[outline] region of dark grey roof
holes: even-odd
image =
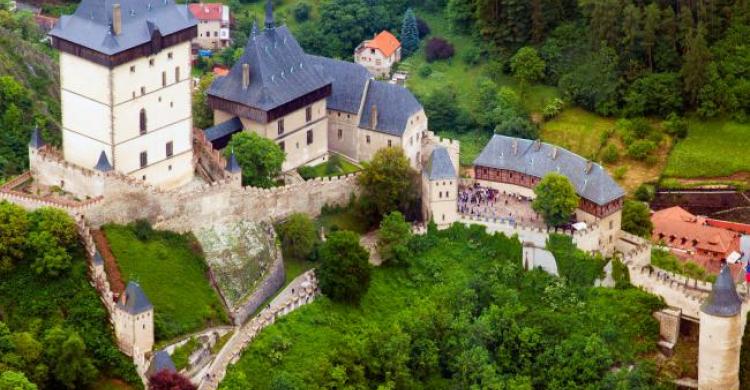
[[[332,93],[327,100],[327,108],[353,114],[358,114],[367,80],[374,78],[364,66],[350,62],[311,55],[307,55],[309,61],[332,80]]]
[[[603,167],[596,163],[592,163],[591,170],[586,174],[588,161],[584,158],[563,148],[541,142],[535,145],[535,141],[499,135],[494,135],[474,162],[475,165],[493,168],[510,170],[541,178],[550,173],[558,173],[567,177],[571,182],[580,196],[602,206],[624,196],[625,192],[609,175]],[[515,154],[513,150],[513,143],[517,143]]]
[[[94,169],[103,172],[108,172],[113,170],[113,168],[107,158],[106,154],[103,150],[100,155],[97,163]]]
[[[204,133],[207,139],[212,142],[216,140],[230,135],[242,130],[243,126],[241,121],[237,116],[231,119],[209,128],[205,129]]]
[[[38,149],[44,145],[44,143],[39,130],[38,126],[35,126],[32,132],[31,138],[29,144],[29,146],[33,148]]]
[[[405,131],[410,117],[422,109],[422,107],[412,93],[404,87],[376,80],[370,80],[361,116],[359,127],[397,136],[401,136]],[[376,128],[372,129],[370,125],[370,120],[373,105],[376,106],[378,115]]]
[[[423,172],[427,176],[429,180],[455,179],[457,177],[455,169],[448,152],[446,148],[442,147],[435,148],[431,154],[427,164]]]
[[[153,357],[147,372],[148,376],[151,376],[166,369],[169,372],[176,372],[176,368],[170,355],[164,350],[160,350],[155,353]]]
[[[209,89],[208,94],[247,106],[267,111],[331,84],[330,79],[311,63],[294,37],[284,25],[258,33],[249,38],[242,57],[234,65],[227,76],[218,78],[214,81]],[[242,83],[242,66],[249,63],[250,81],[248,88],[244,89]]]
[[[236,158],[235,154],[232,149],[229,160],[227,161],[226,170],[231,173],[237,173],[241,172],[241,168]]]
[[[713,290],[707,299],[701,307],[701,311],[710,315],[722,317],[731,317],[740,313],[742,301],[736,291],[736,287],[728,265],[724,265],[721,270],[716,280],[713,285]]]
[[[73,15],[64,15],[50,32],[50,36],[66,40],[107,55],[112,55],[151,41],[152,33],[157,30],[164,36],[193,27],[198,23],[186,5],[176,5],[173,0],[120,0],[122,20],[122,30],[120,34],[113,35],[111,25],[114,0],[82,0]]]
[[[103,259],[98,250],[96,250],[93,258],[93,262],[95,265],[99,265],[103,264]]]
[[[139,314],[151,309],[152,305],[141,288],[137,283],[131,281],[128,284],[124,293],[125,295],[125,304],[122,304],[122,300],[118,300],[117,305],[119,308],[131,314]]]

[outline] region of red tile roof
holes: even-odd
[[[365,41],[364,46],[366,48],[377,49],[381,51],[385,57],[387,57],[394,53],[401,45],[397,38],[392,34],[388,31],[384,30],[373,38],[372,40]]]
[[[654,241],[664,241],[667,246],[688,250],[697,249],[709,252],[717,253],[724,257],[728,256],[733,251],[739,251],[739,235],[729,230],[707,225],[705,218],[695,216],[680,207],[676,206],[655,212],[651,218],[654,226],[653,233]]]
[[[735,222],[712,219],[707,218],[706,221],[707,225],[725,229],[733,231],[741,234],[745,234],[750,235],[750,224],[747,224]]]
[[[222,21],[222,14],[223,4],[219,3],[200,3],[196,4],[189,4],[189,9],[198,20],[205,21]]]

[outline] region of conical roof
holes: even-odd
[[[124,300],[118,300],[117,304],[119,308],[133,315],[142,313],[149,310],[153,307],[138,283],[130,281],[128,284],[124,293]]]
[[[233,149],[228,160],[226,167],[226,170],[231,173],[237,173],[241,172],[241,168],[239,164],[233,151]]]
[[[103,150],[100,155],[99,159],[94,169],[103,172],[108,172],[113,170],[113,168],[108,159],[105,152]]]
[[[735,284],[728,265],[724,265],[721,270],[719,275],[713,285],[713,290],[705,302],[701,307],[701,312],[711,315],[721,317],[732,317],[740,313],[742,301],[737,292]]]
[[[35,126],[32,132],[31,138],[28,146],[38,149],[44,145],[43,139],[42,139],[40,130],[39,130],[38,126]]]

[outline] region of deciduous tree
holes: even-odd
[[[550,173],[544,177],[534,189],[536,197],[532,204],[533,209],[538,213],[542,215],[548,225],[554,226],[558,226],[568,222],[579,203],[579,198],[574,187],[566,177],[560,174],[554,173]]]
[[[416,197],[415,172],[411,167],[402,149],[398,147],[381,148],[377,151],[371,161],[366,164],[358,179],[362,190],[361,201],[363,210],[372,225],[379,222],[383,215],[397,210],[406,213],[411,203]]]
[[[697,103],[698,95],[701,90],[708,82],[708,74],[707,70],[711,61],[711,53],[706,43],[704,30],[700,25],[687,39],[685,51],[681,73],[684,83],[685,92],[688,94],[690,103],[694,104]]]
[[[381,258],[385,262],[391,264],[402,264],[407,261],[408,251],[408,244],[412,234],[411,227],[400,212],[395,211],[383,217],[378,234],[377,248]]]
[[[274,141],[260,136],[254,133],[241,132],[234,135],[225,150],[225,155],[228,159],[233,150],[238,162],[242,169],[243,184],[258,187],[269,188],[274,186],[274,180],[281,171],[281,168],[285,158],[285,154],[281,149]]]
[[[29,222],[25,210],[8,202],[2,201],[0,204],[0,271],[8,271],[19,261],[23,258],[26,239],[29,227]]]
[[[191,383],[189,379],[183,376],[178,373],[167,370],[162,370],[149,377],[149,390],[197,390],[196,386]]]
[[[37,386],[29,381],[24,374],[20,372],[10,371],[5,371],[0,374],[0,390],[37,390]]]
[[[321,291],[332,300],[342,302],[358,304],[363,296],[368,290],[372,271],[371,266],[368,261],[369,257],[368,251],[360,245],[358,235],[350,231],[339,231],[331,233],[320,249],[320,258],[321,264],[317,271]]]
[[[288,219],[277,228],[281,241],[282,247],[285,257],[288,257],[299,260],[307,260],[313,252],[317,239],[315,225],[307,214],[297,213],[291,215]]]
[[[646,238],[650,237],[653,227],[650,217],[650,211],[648,207],[644,202],[628,200],[624,202],[622,213],[622,229],[633,234]]]

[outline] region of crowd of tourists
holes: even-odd
[[[494,219],[501,219],[513,223],[536,224],[543,224],[541,217],[535,213],[531,207],[532,199],[523,195],[501,191],[496,189],[480,186],[476,184],[472,186],[459,186],[457,211],[461,214]]]

